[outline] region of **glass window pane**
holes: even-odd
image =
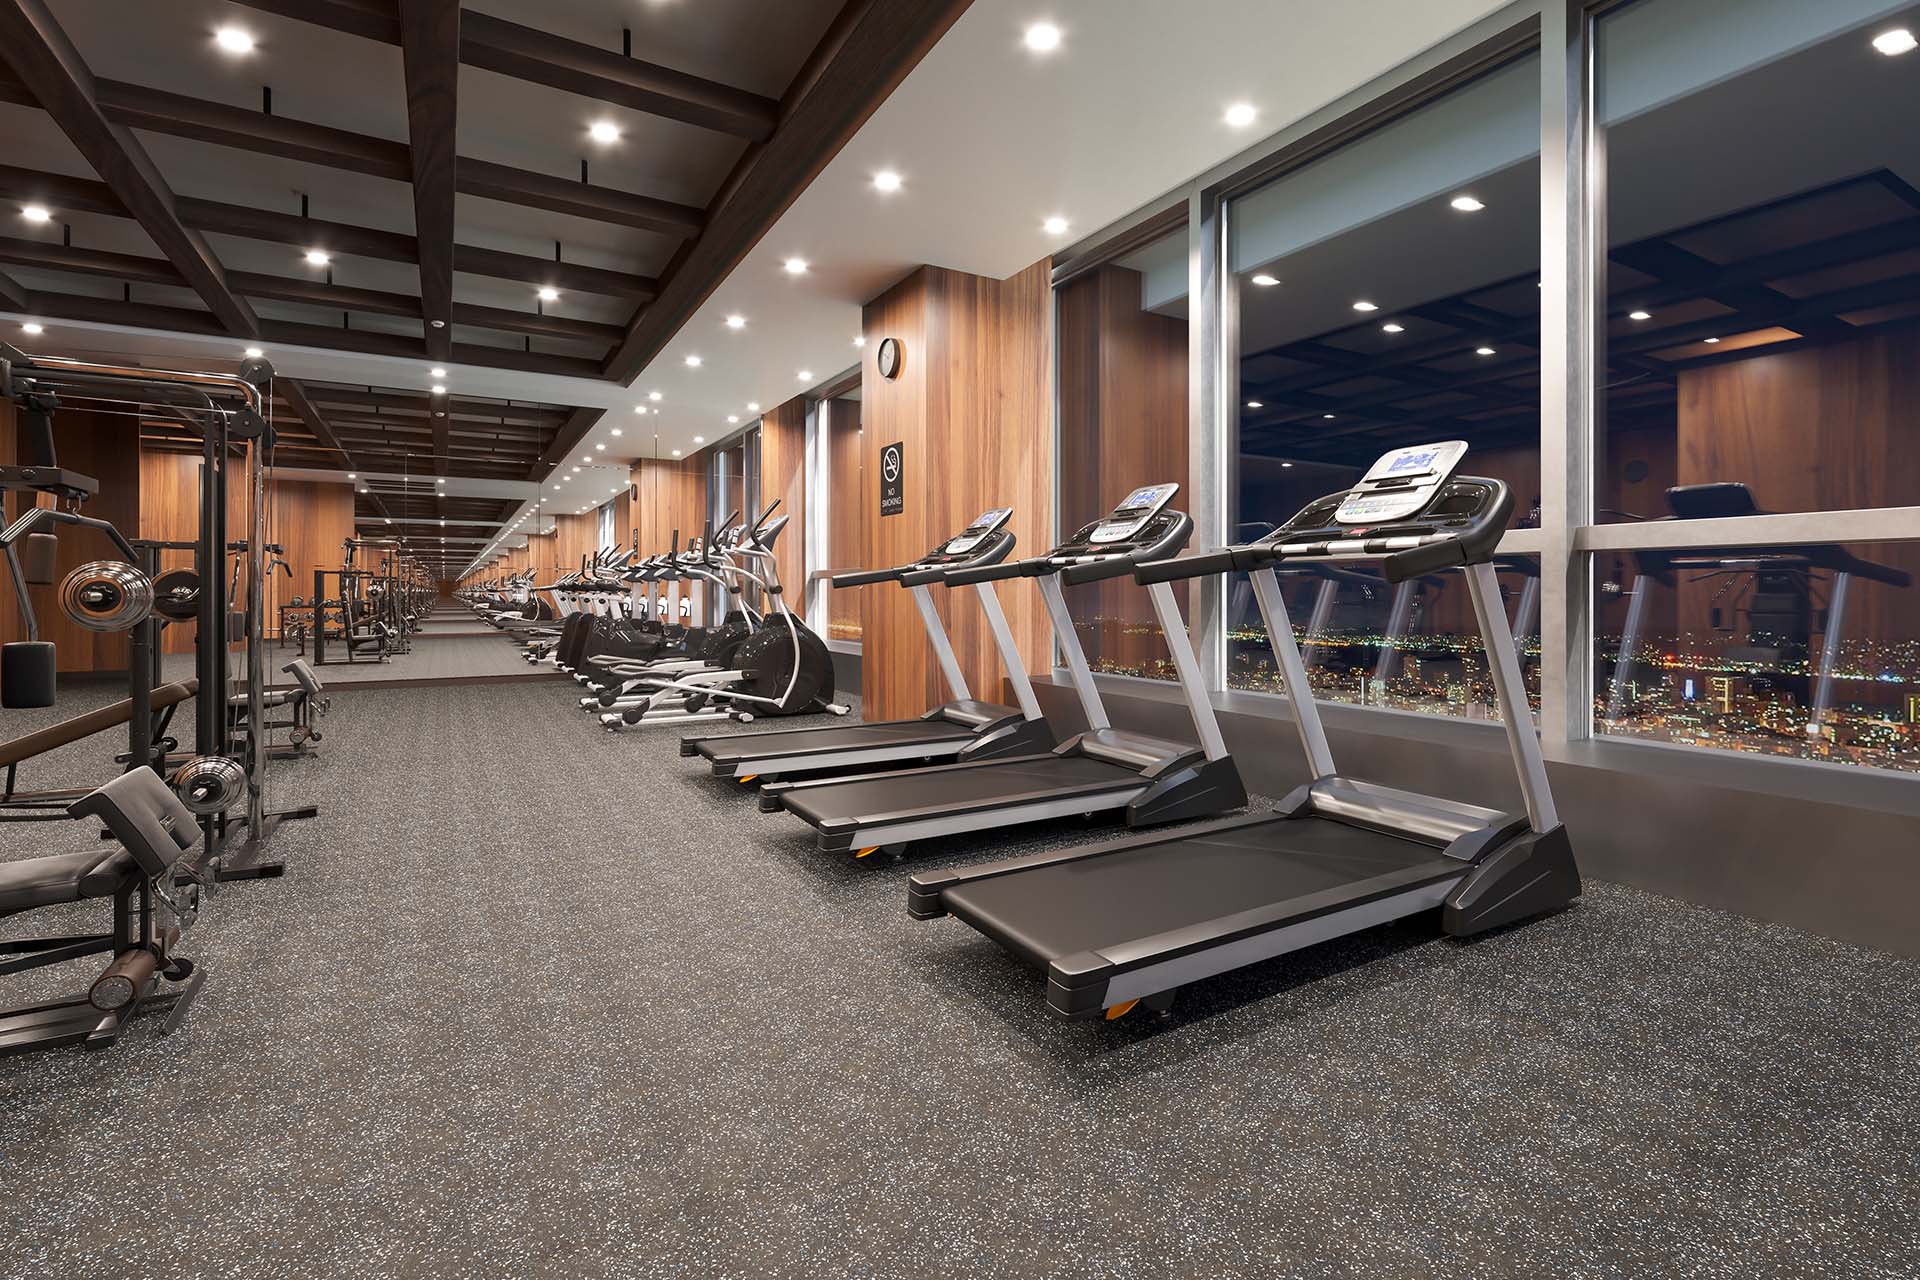
[[[1237,482],[1233,496],[1237,541],[1258,537],[1319,497],[1351,486],[1379,456],[1399,446],[1453,438],[1469,442],[1463,472],[1503,479],[1515,490],[1514,526],[1537,526],[1539,513],[1539,60],[1530,56],[1496,70],[1335,153],[1233,202],[1228,211],[1229,261],[1238,300]],[[1314,643],[1316,691],[1323,698],[1456,715],[1485,716],[1492,705],[1464,583],[1454,574],[1396,589],[1363,574],[1330,579],[1301,572],[1285,588],[1304,645],[1311,618],[1323,621]],[[1230,688],[1272,688],[1276,680],[1258,614],[1231,618]],[[1517,564],[1511,605],[1520,606]],[[1243,580],[1235,595],[1249,609]]]
[[[1185,510],[1188,466],[1186,229],[1182,227],[1140,250],[1074,278],[1056,289],[1059,444],[1059,526],[1063,537],[1104,514],[1136,487],[1170,481],[1184,486],[1172,505]],[[1080,640],[1094,670],[1172,680],[1171,658],[1145,589],[1126,578],[1068,588],[1066,600]]]
[[[1294,636],[1317,698],[1327,701],[1479,719],[1497,719],[1493,685],[1463,574],[1449,570],[1399,584],[1387,584],[1370,566],[1297,565],[1276,574]],[[1238,690],[1286,693],[1250,579],[1237,573],[1228,586],[1229,685]],[[1498,575],[1505,609],[1534,710],[1539,705],[1539,558],[1502,555]]]
[[[1600,732],[1666,742],[1920,772],[1920,595],[1911,584],[1920,567],[1920,543],[1880,543],[1665,550],[1595,554],[1595,721]]]
[[[1920,8],[1870,0],[1642,0],[1599,23],[1599,87],[1607,156],[1607,348],[1596,502],[1603,523],[1671,517],[1668,488],[1719,483],[1744,485],[1746,510],[1813,511],[1920,504],[1920,451],[1910,447],[1920,395],[1920,114],[1920,53],[1882,53],[1875,38],[1902,27],[1920,32]]]

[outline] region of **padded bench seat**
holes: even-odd
[[[106,848],[0,863],[0,917],[48,905],[112,896],[118,889],[139,876],[139,864],[125,848]]]

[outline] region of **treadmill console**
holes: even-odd
[[[1383,571],[1390,582],[1445,568],[1490,561],[1511,516],[1513,499],[1507,485],[1497,480],[1451,474],[1459,462],[1454,446],[1428,446],[1393,451],[1372,468],[1358,486],[1314,501],[1273,532],[1246,547],[1232,549],[1236,569],[1305,559],[1385,559]],[[1393,460],[1411,457],[1400,474],[1415,473],[1416,483],[1388,488],[1384,501],[1378,485],[1369,485]],[[1367,525],[1349,521],[1349,513],[1352,509],[1402,512]]]
[[[1012,508],[995,508],[982,513],[958,535],[944,543],[922,560],[926,563],[937,563],[942,560],[963,557],[971,553],[989,536],[1003,527],[1011,517]]]
[[[1337,507],[1334,520],[1341,525],[1377,524],[1410,516],[1426,507],[1443,484],[1450,478],[1467,451],[1467,443],[1459,440],[1395,449],[1377,460],[1358,484],[1348,491]]]
[[[1168,509],[1166,505],[1178,490],[1178,484],[1168,483],[1138,488],[1127,496],[1111,513],[1084,526],[1042,558],[1044,563],[1057,568],[1106,561],[1140,562],[1177,551],[1191,533],[1191,521],[1180,511]]]
[[[1084,541],[1100,545],[1132,541],[1154,516],[1163,509],[1179,489],[1178,484],[1166,483],[1138,488],[1127,496],[1111,513],[1084,535]]]

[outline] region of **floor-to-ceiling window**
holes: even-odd
[[[1230,536],[1242,542],[1269,532],[1316,498],[1351,486],[1381,454],[1400,446],[1459,438],[1471,447],[1462,470],[1504,480],[1514,492],[1514,527],[1537,526],[1540,513],[1540,64],[1524,55],[1230,202],[1225,214],[1229,363],[1237,382],[1228,423],[1237,479],[1229,496]],[[1302,566],[1281,571],[1281,590],[1318,697],[1371,706],[1481,718],[1492,715],[1494,693],[1463,580],[1448,572],[1391,585],[1369,566]],[[1244,576],[1227,584],[1226,683],[1236,689],[1283,692],[1266,629]],[[1501,561],[1508,615],[1538,699],[1538,557],[1515,553]]]
[[[1920,544],[1890,540],[1878,509],[1920,506],[1920,103],[1920,8],[1874,0],[1638,0],[1596,23],[1598,118],[1605,143],[1605,359],[1598,389],[1593,570],[1595,730],[1606,734],[1844,763],[1920,770]]]
[[[1055,288],[1058,419],[1058,525],[1063,538],[1106,513],[1135,488],[1160,482],[1186,483],[1188,471],[1188,326],[1187,239],[1184,225],[1127,254],[1079,272]],[[1094,671],[1172,679],[1171,659],[1146,591],[1127,577],[1069,588],[1066,595],[1076,632]],[[1173,507],[1184,508],[1188,494],[1173,501]]]

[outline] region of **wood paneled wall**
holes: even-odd
[[[807,401],[804,397],[797,397],[774,408],[761,418],[759,457],[759,503],[762,509],[778,497],[789,520],[775,548],[779,579],[790,608],[799,613],[805,597],[805,576],[809,562],[806,544],[805,447]]]
[[[295,597],[311,598],[315,569],[338,569],[343,563],[343,544],[354,532],[353,490],[351,484],[293,480],[270,476],[266,490],[267,541],[281,545],[292,576],[275,569],[265,583],[265,625],[269,635],[277,634],[280,604]],[[140,537],[170,541],[191,541],[198,537],[202,460],[195,454],[145,451],[139,457]],[[246,538],[250,526],[244,484],[235,483],[229,493],[229,539]],[[194,622],[170,623],[163,632],[163,651],[170,653],[190,652],[194,644]],[[190,566],[191,551],[163,552],[162,569]],[[244,477],[244,465],[236,457],[233,474],[237,483]],[[218,571],[231,574],[230,564]]]
[[[1034,554],[1051,544],[1053,483],[1050,415],[1049,262],[1042,261],[1004,282],[933,267],[921,268],[868,304],[864,316],[861,459],[866,480],[857,496],[862,540],[852,555],[835,546],[836,561],[877,566],[906,562],[957,531],[984,508],[1011,505],[1020,554]],[[869,718],[915,716],[946,696],[916,611],[905,591],[882,587],[860,589],[863,636],[862,693]],[[936,592],[958,656],[977,697],[1005,697],[1002,669],[971,593]],[[1049,666],[1047,631],[1040,602],[1029,583],[1004,584],[1000,595],[1029,670]],[[905,445],[904,512],[883,518],[877,506],[880,450],[897,441]],[[872,355],[885,337],[899,338],[904,350],[901,372],[892,381],[879,376]]]
[[[1142,310],[1142,274],[1109,264],[1069,282],[1059,290],[1060,524],[1062,535],[1106,513],[1131,490],[1145,484],[1172,481],[1183,486],[1175,506],[1188,506],[1187,325],[1183,318]],[[1167,655],[1147,591],[1128,579],[1116,579],[1071,589],[1068,597],[1076,619],[1098,621],[1097,630],[1084,638],[1091,660],[1130,670]]]
[[[85,515],[110,521],[129,539],[138,536],[140,503],[137,423],[134,419],[77,408],[60,409],[55,420],[55,442],[61,466],[96,478],[100,491],[82,508]],[[61,525],[48,529],[59,537],[55,585],[29,588],[42,639],[57,645],[57,666],[60,673],[124,671],[127,659],[127,639],[124,633],[95,633],[72,622],[58,605],[58,583],[70,570],[90,561],[122,558],[104,533]],[[24,639],[24,626],[15,601],[10,576],[0,569],[0,634],[7,640]],[[17,458],[17,424],[11,402],[1,402],[0,447],[9,463]],[[15,518],[33,505],[52,506],[53,499],[41,496],[36,503],[24,494],[9,494],[6,506],[7,519]]]
[[[701,536],[706,514],[705,452],[686,459],[644,459],[634,463],[630,475],[635,496],[630,526],[639,530],[639,548],[644,556],[670,550],[677,530],[679,547],[684,549],[690,540]]]

